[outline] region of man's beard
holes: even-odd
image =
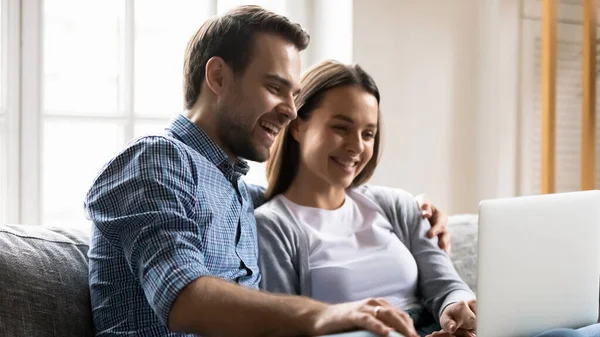
[[[219,138],[230,152],[239,157],[252,161],[263,162],[268,159],[269,153],[257,147],[253,136],[254,126],[250,120],[245,123],[244,114],[231,106],[227,107],[223,107],[219,113],[217,133]]]

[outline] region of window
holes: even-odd
[[[581,167],[581,53],[582,29],[580,22],[581,5],[562,4],[558,7],[556,80],[556,192],[580,191]],[[537,17],[523,19],[522,42],[522,51],[521,126],[521,140],[520,193],[525,195],[541,193],[540,145],[541,139],[541,76],[540,72],[541,62],[541,23]],[[600,151],[600,100],[596,100],[597,123],[596,123],[597,151]],[[600,188],[600,152],[596,154],[596,184]],[[600,69],[600,59],[597,59],[597,69]],[[597,94],[600,89],[600,84],[597,79]],[[538,8],[532,7],[532,12],[537,13]]]
[[[82,202],[87,191],[99,169],[134,137],[161,131],[172,116],[182,110],[182,62],[187,40],[210,14],[207,1],[181,0],[164,7],[164,1],[153,0],[135,1],[84,2],[77,0],[45,0],[43,4],[42,25],[42,96],[40,129],[41,197],[40,201],[41,223],[60,226],[80,225],[84,218]],[[162,24],[156,24],[159,17]]]
[[[241,4],[256,4],[285,15],[306,26],[315,9],[309,0],[260,0],[247,2],[239,0],[176,0],[166,6],[163,0],[114,0],[108,1],[54,0],[0,0],[0,168],[0,222],[86,227],[82,201],[94,178],[103,165],[133,139],[146,134],[162,132],[169,120],[183,109],[182,74],[184,53],[189,38],[207,18]],[[250,162],[251,169],[245,180],[249,183],[266,185],[265,164]],[[313,53],[309,51],[302,54],[304,69],[309,65]],[[346,40],[352,40],[349,31]]]
[[[14,34],[19,27],[18,2],[11,0],[0,0],[0,223],[14,222],[18,207],[18,150],[15,146],[18,142],[19,133],[18,126],[18,94],[19,90],[18,69],[19,41]]]
[[[4,223],[8,221],[7,213],[8,181],[8,177],[7,173],[8,169],[8,160],[5,159],[8,157],[7,136],[7,114],[5,100],[5,84],[3,80],[6,78],[5,73],[5,64],[6,58],[4,57],[5,45],[4,41],[6,40],[3,27],[5,20],[3,20],[5,1],[0,2],[0,80],[0,106],[0,223]]]

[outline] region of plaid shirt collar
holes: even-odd
[[[245,160],[238,158],[233,165],[227,155],[203,130],[181,114],[177,114],[172,120],[166,130],[170,134],[198,152],[223,172],[226,176],[241,175],[246,175],[249,169],[248,163]]]

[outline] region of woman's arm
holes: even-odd
[[[430,228],[428,220],[422,218],[420,214],[419,209],[414,199],[399,198],[399,207],[403,208],[404,221],[409,235],[410,249],[417,263],[419,271],[419,288],[423,297],[426,306],[431,309],[435,317],[439,320],[443,311],[449,304],[461,301],[467,301],[475,298],[475,295],[457,273],[449,256],[438,247],[438,238],[429,238],[427,234]]]
[[[298,236],[291,224],[287,223],[273,212],[262,207],[256,211],[256,218],[259,254],[259,266],[261,274],[260,288],[268,292],[288,294],[301,295],[301,280],[299,274],[298,241]]]
[[[415,198],[409,193],[400,189],[375,186],[370,186],[367,193],[372,193],[375,198],[391,221],[395,232],[411,252],[416,261],[419,272],[419,290],[425,305],[433,314],[438,321],[444,308],[454,302],[473,299],[475,296],[456,271],[448,255],[439,248],[437,237],[429,238],[427,234],[431,228],[428,220],[424,219]]]

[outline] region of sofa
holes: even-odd
[[[0,230],[0,336],[20,337],[24,336],[47,337],[82,337],[93,336],[93,326],[88,288],[87,256],[89,236],[89,228],[57,228],[29,225],[1,225]],[[458,272],[472,289],[476,291],[476,261],[477,217],[473,215],[458,215],[449,217],[449,226],[453,234],[451,257]]]

